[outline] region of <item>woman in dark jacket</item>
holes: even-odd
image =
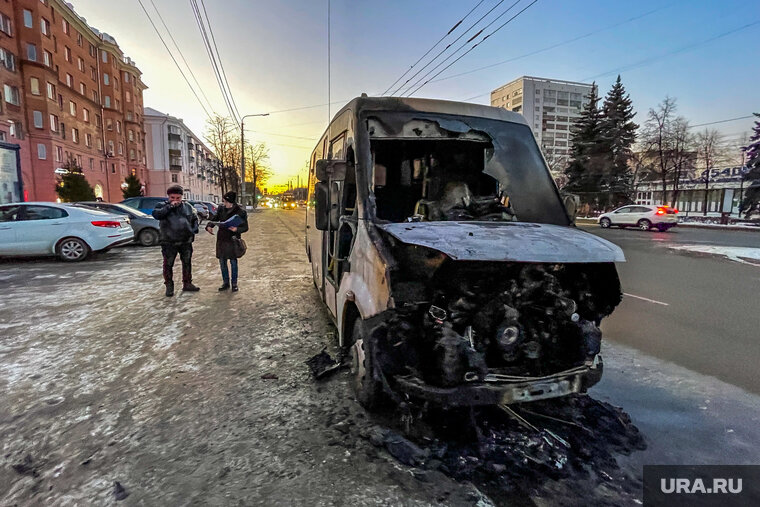
[[[242,223],[235,227],[219,226],[217,235],[216,250],[216,256],[219,260],[223,282],[223,286],[219,287],[219,292],[231,288],[233,292],[238,291],[237,281],[238,277],[238,262],[233,238],[240,238],[240,235],[249,230],[246,211],[237,204],[235,192],[228,192],[223,197],[223,204],[218,207],[217,213],[210,217],[210,222],[223,222],[236,215],[242,219]],[[212,233],[215,224],[209,223],[206,227],[207,232]],[[228,260],[231,269],[228,269]]]

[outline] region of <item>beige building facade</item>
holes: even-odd
[[[582,108],[586,104],[593,85],[585,83],[527,76],[522,76],[496,89],[491,92],[491,106],[500,107],[523,114],[530,126],[553,172],[560,171],[566,166],[570,151],[570,126],[580,115]]]

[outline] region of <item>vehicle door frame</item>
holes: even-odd
[[[17,242],[22,252],[29,255],[42,255],[54,253],[55,247],[59,240],[64,237],[68,225],[67,220],[71,220],[72,215],[68,210],[55,206],[40,204],[25,204],[19,214],[17,221],[19,225],[17,228]],[[33,207],[44,208],[57,210],[65,214],[63,217],[55,218],[44,218],[28,220],[26,216],[28,209]],[[33,238],[33,241],[27,241],[27,238]]]
[[[23,205],[19,204],[3,204],[2,207],[9,206],[16,206],[19,208],[14,219],[0,222],[0,255],[12,255],[18,253],[17,248],[18,248],[17,229],[16,225],[19,221],[18,218],[22,211]]]

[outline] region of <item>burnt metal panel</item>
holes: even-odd
[[[577,263],[624,262],[625,258],[621,249],[612,243],[591,234],[572,227],[544,224],[509,222],[450,222],[393,223],[376,225],[403,243],[423,246],[437,250],[456,260],[525,262],[542,263]]]

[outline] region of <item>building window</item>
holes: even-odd
[[[134,140],[134,131],[130,129],[128,132],[128,137],[129,141],[133,142]]]
[[[19,91],[17,87],[4,84],[4,93],[5,101],[9,103],[17,106],[20,104],[19,95]]]
[[[63,109],[63,96],[60,94],[58,94],[58,104],[60,109]]]
[[[81,168],[82,166],[82,157],[81,155],[77,155],[76,157],[77,167]]]
[[[73,77],[72,75],[67,73],[66,76],[66,82],[67,86],[72,87],[73,87]]]
[[[72,101],[69,102],[70,109],[70,113],[72,116],[76,116],[77,112],[76,107],[76,103],[75,103]]]
[[[121,111],[121,105],[119,100],[117,99],[115,99],[115,105],[117,110]]]
[[[79,88],[80,92],[81,95],[86,96],[86,88],[83,82],[80,82]]]
[[[109,96],[105,96],[105,107],[111,108],[111,97]]]
[[[23,12],[23,16],[24,26],[28,28],[33,28],[33,18],[32,13],[30,10],[24,9]]]
[[[92,93],[92,98],[93,102],[98,102],[98,94],[96,90],[93,90]]]
[[[50,22],[44,18],[40,18],[40,28],[43,35],[49,36],[50,34]]]
[[[64,33],[69,34],[70,34],[70,26],[68,22],[65,18],[62,18],[62,25]]]
[[[103,63],[108,63],[108,53],[104,51],[101,51],[101,58]]]
[[[131,95],[129,91],[126,91],[125,94],[125,99],[127,103],[131,102]]]
[[[121,122],[117,120],[116,125],[116,129],[117,133],[121,133]]]
[[[38,159],[42,160],[46,160],[47,159],[46,146],[45,144],[38,143],[37,146],[38,155]]]
[[[86,71],[85,70],[85,66],[84,61],[81,57],[78,57],[78,69],[82,72]]]
[[[83,108],[83,117],[84,121],[89,123],[90,119],[89,110],[85,108]]]
[[[46,84],[47,88],[47,95],[48,99],[55,100],[55,85],[49,82]]]
[[[30,90],[31,94],[36,95],[40,95],[41,93],[40,92],[39,79],[35,77],[31,77],[30,80]]]
[[[102,125],[102,120],[100,115],[96,114],[96,125],[97,127],[101,127]]]
[[[31,43],[27,43],[27,59],[31,61],[37,61],[37,49],[36,45]]]
[[[128,72],[124,72],[124,81],[128,83],[129,81],[130,83],[130,76]]]
[[[110,77],[108,73],[104,73],[103,76],[103,80],[105,85],[109,85],[110,83]]]
[[[7,36],[12,36],[11,19],[3,13],[0,13],[0,31],[4,32]]]
[[[87,147],[91,147],[92,145],[92,135],[89,133],[87,133],[85,139],[85,143]]]
[[[61,162],[63,159],[63,151],[62,147],[58,146],[56,148],[56,156],[55,158],[56,162]]]
[[[68,62],[70,62],[72,61],[72,57],[70,48],[67,46],[65,46],[64,51],[65,60]]]
[[[82,47],[82,41],[83,41],[81,33],[77,33],[77,42],[78,46]]]
[[[177,175],[176,173],[172,173],[171,176],[171,182],[173,183],[177,183],[178,181]]]
[[[111,118],[107,118],[106,121],[106,126],[107,130],[112,131],[113,129],[113,122]]]
[[[15,71],[16,67],[15,66],[15,55],[9,51],[2,48],[0,48],[0,62],[4,65],[7,70],[11,71]]]
[[[49,116],[50,126],[50,130],[54,132],[58,132],[58,118],[56,115],[50,114]]]
[[[129,152],[130,160],[134,161],[136,158],[136,154],[134,149],[130,149],[130,154]]]
[[[112,156],[114,153],[114,142],[111,140],[109,140],[108,143],[108,154]]]
[[[97,72],[95,67],[91,67],[91,79],[95,81],[97,81]]]
[[[79,133],[78,129],[74,128],[72,128],[72,141],[75,143],[79,143]]]
[[[43,50],[43,62],[45,66],[50,67],[52,66],[52,55],[49,51],[45,50]]]
[[[96,49],[94,45],[90,43],[89,46],[89,54],[91,57],[95,57],[97,56],[96,51]]]
[[[103,149],[103,142],[102,138],[98,137],[97,140],[97,147],[99,151],[102,151]]]
[[[119,142],[119,155],[123,155],[123,143],[121,142]]]
[[[43,127],[43,115],[41,111],[35,111],[37,110],[33,111],[33,123],[35,128],[42,129]]]

